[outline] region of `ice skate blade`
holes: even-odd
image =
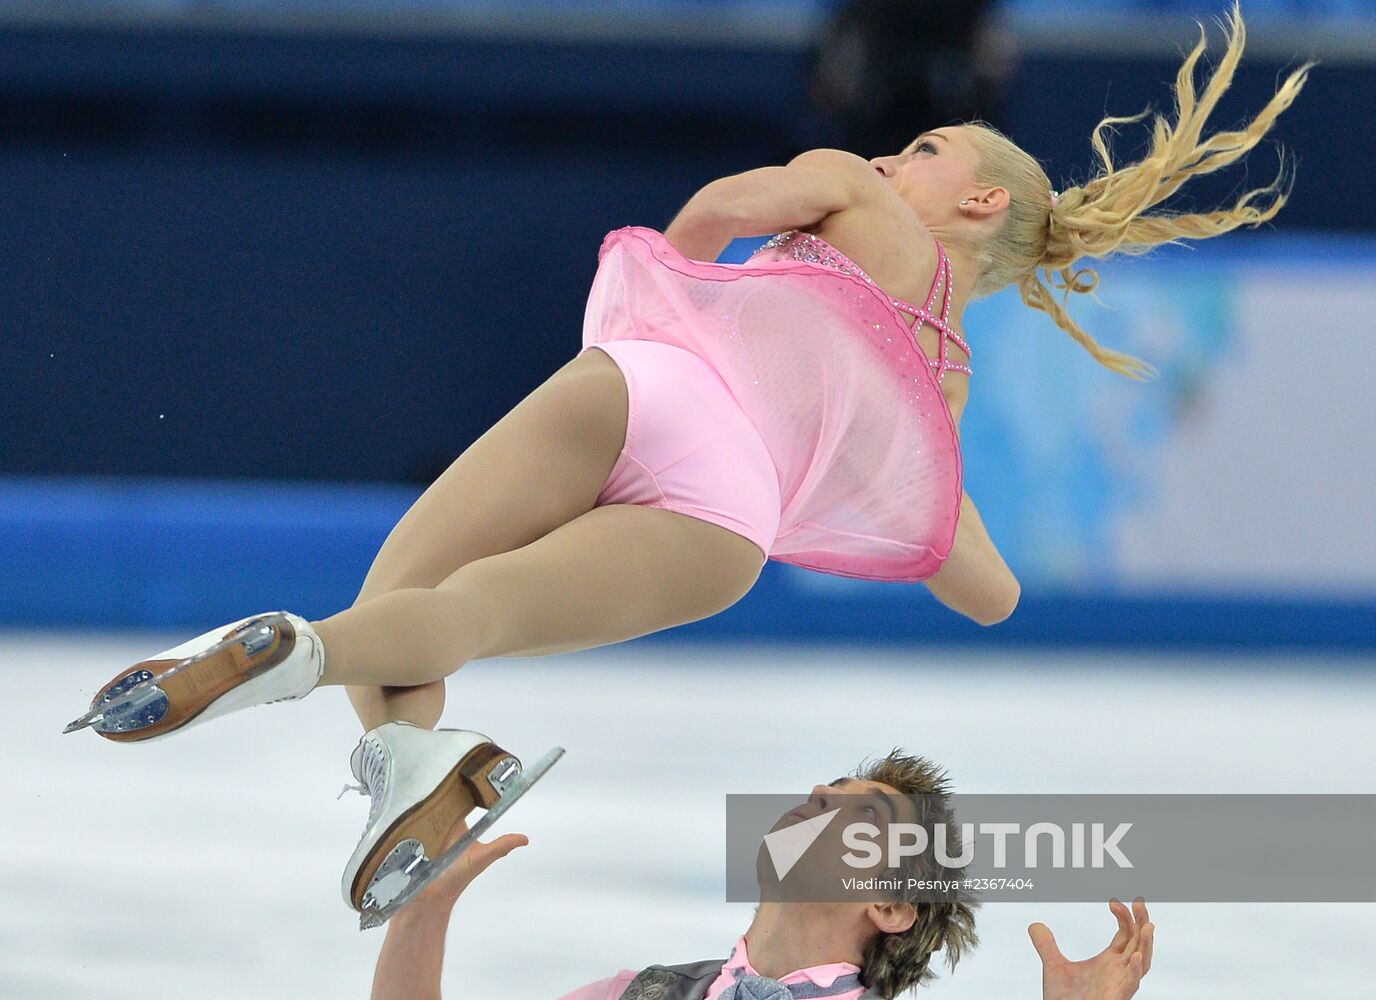
[[[120,707],[112,709],[106,705],[102,717],[91,725],[95,731],[102,734],[136,732],[154,725],[166,715],[169,703],[166,693],[157,685],[145,685],[141,682],[153,677],[152,672],[145,669],[132,673],[103,693],[103,702],[109,703],[118,702]],[[140,686],[139,693],[130,700],[119,699],[120,692],[135,686]]]
[[[565,752],[563,747],[554,747],[532,766],[510,780],[498,802],[488,809],[463,837],[432,862],[421,861],[408,867],[409,881],[387,904],[366,909],[360,913],[360,931],[381,926],[399,910],[414,899],[426,886],[446,870],[519,799],[562,757]]]
[[[242,626],[228,637],[199,653],[183,660],[172,667],[155,675],[148,671],[142,671],[149,675],[138,683],[127,687],[121,692],[96,705],[64,728],[63,734],[75,732],[102,722],[107,714],[118,715],[125,709],[145,700],[147,689],[161,684],[179,673],[220,653],[233,645],[242,644],[248,657],[255,656],[272,643],[276,635],[273,626],[282,623],[289,624],[288,619],[280,613],[270,613]],[[246,672],[246,677],[256,676],[261,670]]]

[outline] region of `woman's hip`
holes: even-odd
[[[626,383],[628,401],[625,445],[599,497],[599,503],[633,503],[682,512],[726,527],[754,541],[767,555],[777,533],[781,506],[777,471],[766,445],[721,378],[702,358],[682,348],[654,341],[620,340],[585,347],[581,353],[596,349],[608,354],[621,370]]]

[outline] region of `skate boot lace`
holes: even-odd
[[[380,809],[386,782],[386,775],[384,751],[380,741],[373,739],[365,739],[362,746],[361,763],[361,785],[355,785],[346,783],[337,797],[337,801],[351,789],[371,798],[370,809],[364,830],[371,828]]]

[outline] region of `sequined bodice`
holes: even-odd
[[[951,369],[971,375],[971,367],[947,360],[947,340],[954,341],[969,357],[973,356],[969,346],[951,327],[948,320],[951,301],[950,261],[941,243],[937,240],[938,264],[930,292],[924,307],[886,295],[895,308],[916,317],[918,322],[911,327],[914,338],[922,322],[931,325],[941,333],[939,358],[927,358],[928,364],[935,370],[938,380],[943,379],[946,370]],[[767,251],[782,251],[797,260],[820,264],[860,278],[883,292],[869,275],[840,251],[819,237],[799,230],[790,230],[773,236],[755,251],[752,257]],[[938,291],[944,284],[944,292],[940,316],[933,312]]]

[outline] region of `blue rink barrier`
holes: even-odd
[[[0,625],[14,627],[207,628],[254,612],[285,608],[316,619],[350,606],[378,549],[421,490],[408,486],[100,478],[15,478],[0,479]],[[751,594],[723,614],[658,635],[663,637],[742,641],[837,640],[852,642],[1224,650],[1369,651],[1376,649],[1376,602],[1295,596],[1242,597],[1225,594],[1050,592],[1025,584],[1021,603],[1010,620],[983,628],[941,606],[923,585],[848,582],[771,562]]]

